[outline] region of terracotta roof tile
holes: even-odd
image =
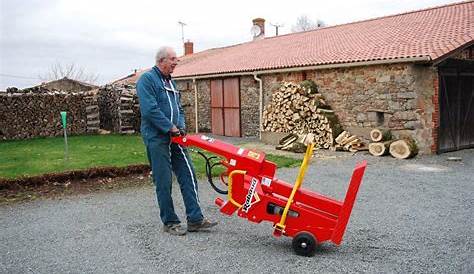
[[[316,30],[273,37],[222,48],[215,48],[183,57],[173,73],[174,77],[196,76],[201,75],[262,70],[319,65],[417,57],[429,57],[432,61],[440,58],[458,48],[474,41],[474,1],[464,2],[352,23],[322,28]]]

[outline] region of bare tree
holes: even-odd
[[[326,25],[322,20],[318,20],[314,21],[310,19],[306,15],[302,15],[297,18],[296,24],[292,27],[292,32],[298,32],[312,30],[318,28],[323,27]]]
[[[49,81],[58,80],[64,78],[66,78],[83,82],[92,84],[96,83],[99,76],[99,74],[95,73],[85,72],[83,67],[79,67],[74,63],[66,64],[66,65],[56,62],[55,64],[51,65],[48,72],[38,77],[43,81]]]

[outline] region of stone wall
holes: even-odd
[[[411,64],[389,64],[381,65],[294,72],[264,75],[258,76],[263,80],[264,100],[264,105],[268,104],[272,94],[279,86],[282,81],[290,81],[299,82],[306,79],[311,79],[318,85],[320,93],[324,95],[328,103],[335,111],[343,127],[353,133],[367,138],[371,129],[375,127],[392,129],[395,136],[410,135],[416,139],[422,153],[430,153],[434,140],[434,121],[438,114],[433,102],[438,100],[436,96],[437,71],[434,67]],[[242,136],[257,136],[259,123],[258,110],[259,95],[258,82],[254,80],[252,76],[242,76],[240,79]],[[200,131],[204,129],[210,132],[210,80],[197,80],[199,98],[198,102],[199,120]],[[193,106],[194,97],[190,96],[187,100]],[[194,116],[194,108],[186,116]],[[182,87],[186,81],[179,81]]]
[[[241,107],[241,132],[243,137],[258,136],[259,132],[259,83],[251,76],[244,76],[240,78],[240,85]]]
[[[335,111],[344,128],[355,134],[367,137],[370,130],[375,127],[390,128],[396,137],[402,134],[409,134],[418,141],[422,152],[429,153],[432,141],[431,136],[433,110],[431,101],[434,94],[433,81],[437,74],[432,68],[410,64],[401,64],[397,65],[384,65],[315,71],[308,73],[308,79],[314,80],[319,87],[319,91],[324,95],[328,103]]]
[[[192,81],[181,81],[177,83],[177,87],[180,92],[181,96],[181,102],[183,109],[185,113],[185,122],[187,131],[191,133],[195,132],[195,97],[194,89]]]
[[[266,89],[266,102],[268,102],[269,92],[274,92],[281,80],[300,79],[311,79],[318,85],[320,93],[324,95],[327,102],[334,110],[344,128],[352,133],[368,139],[370,130],[376,127],[383,128],[390,128],[396,137],[407,135],[414,137],[418,142],[421,152],[430,154],[432,142],[433,114],[434,110],[432,102],[434,94],[433,84],[437,76],[436,69],[431,67],[411,64],[391,64],[387,65],[379,65],[309,71],[284,75],[276,74],[263,76]]]
[[[198,132],[211,132],[211,119],[210,96],[210,80],[196,80],[197,87],[198,101]],[[195,109],[194,88],[192,80],[185,80],[181,81],[176,81],[178,90],[181,92],[181,102],[186,115],[186,124],[188,132],[195,132]]]
[[[32,93],[0,93],[0,138],[4,140],[15,139],[22,139],[46,136],[58,136],[63,134],[60,112],[65,110],[67,114],[68,133],[74,135],[88,133],[88,126],[95,126],[98,114],[86,110],[97,105],[97,95],[93,92],[89,92],[69,93],[57,91],[54,92]]]

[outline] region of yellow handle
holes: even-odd
[[[284,232],[287,215],[291,204],[297,191],[300,187],[302,183],[309,161],[312,155],[315,144],[314,143],[310,143],[307,148],[297,179],[290,195],[288,199],[282,215],[281,219],[279,223],[275,225],[275,229],[280,230],[278,231]]]
[[[240,170],[234,170],[229,174],[228,185],[228,200],[234,205],[239,208],[243,207],[242,206],[242,205],[235,201],[232,197],[232,179],[234,175],[239,174],[245,175],[246,173],[246,171]]]

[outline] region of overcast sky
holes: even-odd
[[[184,39],[194,41],[194,52],[246,42],[252,39],[250,31],[252,18],[261,17],[266,19],[266,36],[275,36],[275,29],[269,23],[284,24],[279,30],[279,34],[289,33],[298,16],[307,15],[312,21],[323,20],[328,26],[346,23],[456,2],[448,0],[357,0],[257,1],[253,0],[225,1],[200,0],[196,1],[178,1],[136,0],[132,1],[110,0],[0,0],[0,91],[12,86],[23,88],[42,82],[37,76],[46,74],[52,65],[59,62],[64,65],[73,63],[90,73],[99,74],[98,84],[104,84],[129,74],[135,69],[146,68],[153,65],[153,56],[157,48],[163,45],[175,46],[178,56],[183,53],[180,25],[176,22],[182,21],[187,24],[184,28]]]

